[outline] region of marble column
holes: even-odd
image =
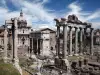
[[[14,37],[12,38],[14,38],[13,42],[14,40],[13,45],[14,43],[13,48],[14,54],[13,57],[14,55],[13,61],[14,59],[14,65],[20,73],[22,75],[22,70],[19,64],[19,61],[17,53],[18,49],[17,45],[18,47],[18,35],[17,22],[17,18],[15,18],[14,21],[14,28],[15,26],[14,31]]]
[[[7,48],[8,41],[7,34],[7,27],[5,27],[4,36],[4,62],[7,62],[7,50],[8,46]]]
[[[31,41],[31,46],[30,53],[30,57],[32,57],[33,47],[33,38],[31,38],[30,43]]]
[[[38,44],[38,38],[37,41],[37,55],[38,53],[38,49],[39,51]]]
[[[1,44],[1,36],[0,38],[0,46]]]
[[[77,55],[78,49],[78,29],[79,28],[75,27],[75,55]]]
[[[91,42],[90,47],[90,54],[93,55],[93,35],[94,37],[93,32],[94,29],[92,28],[90,28],[90,34],[91,40],[90,44]]]
[[[67,52],[67,25],[64,25],[63,28],[63,58],[66,58]]]
[[[40,53],[41,55],[42,45],[42,40],[40,38]]]
[[[34,38],[32,38],[32,53],[34,50],[33,49],[35,48],[33,47],[34,45],[33,46]]]
[[[30,50],[31,46],[30,41],[31,43],[30,39],[31,39],[29,36],[29,42],[28,53],[29,58],[30,56]]]
[[[83,53],[87,52],[86,49],[86,34],[87,28],[84,28],[84,44]]]
[[[18,36],[17,32],[18,34],[17,29],[18,31],[17,26],[17,19],[15,18],[14,22],[15,26],[14,24],[15,27],[14,30],[15,28],[14,33],[14,49],[13,47],[14,51],[13,49],[14,53],[14,60],[15,62],[18,61],[18,57],[17,52],[18,48],[17,50],[18,41],[18,37],[17,34]]]
[[[80,39],[79,50],[80,55],[82,55],[82,51],[83,53],[82,48],[82,36],[83,38],[82,33],[82,27],[80,27]]]
[[[70,32],[69,37],[70,44],[69,51],[69,55],[72,56],[72,26],[69,26],[70,29],[69,34]]]
[[[57,47],[56,51],[56,55],[59,56],[60,48],[60,26],[57,26],[57,42],[56,46],[57,44],[56,49]]]
[[[32,38],[30,38],[30,47],[29,54],[31,49],[32,51]]]

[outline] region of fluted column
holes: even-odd
[[[30,38],[30,49],[29,47],[30,51],[29,49],[29,54],[32,52],[30,52],[32,49],[32,38]]]
[[[13,47],[14,55],[13,61],[14,59],[14,65],[20,73],[22,75],[22,70],[20,66],[19,65],[18,52],[17,54],[18,50],[18,46],[17,48],[18,44],[18,35],[17,22],[17,18],[15,18],[14,21],[14,35],[13,39],[14,37],[13,42],[14,40],[13,45],[14,43]]]
[[[87,52],[86,49],[86,34],[87,28],[84,28],[84,44],[83,53]]]
[[[93,55],[93,30],[95,29],[91,28],[90,29],[90,33],[91,39],[90,50],[90,54]]]
[[[17,61],[18,63],[18,57],[17,52],[18,48],[17,50],[18,40],[18,38],[17,29],[18,31],[17,26],[17,19],[15,18],[14,22],[15,26],[14,24],[15,28],[14,37],[14,57],[15,63]]]
[[[34,54],[33,47],[33,38],[31,38],[30,43],[31,41],[31,45],[30,54],[30,58],[32,55],[32,51]]]
[[[66,58],[67,52],[67,25],[64,25],[63,28],[63,46],[64,50],[63,48],[63,54],[64,58]]]
[[[78,48],[78,29],[79,28],[75,27],[75,55],[77,55],[77,54],[78,50],[77,52]]]
[[[70,33],[69,37],[70,43],[69,51],[69,55],[73,56],[72,55],[72,26],[69,26],[70,30],[69,33]]]
[[[2,47],[1,41],[1,37],[0,40],[0,44]]]
[[[7,50],[8,46],[7,48],[8,41],[7,34],[7,27],[5,27],[4,36],[4,62],[7,62]]]
[[[38,38],[37,40],[37,51],[36,51],[38,55]]]
[[[32,43],[32,48],[31,48],[33,52],[33,38],[31,38],[31,43],[32,41],[31,45]]]
[[[41,55],[42,45],[42,40],[40,38],[40,53]]]
[[[82,28],[80,26],[80,44],[79,51],[81,55],[83,51],[82,50]]]
[[[60,48],[60,26],[57,26],[57,49],[56,50],[57,56],[59,56]]]

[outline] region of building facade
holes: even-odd
[[[24,47],[28,47],[29,45],[29,34],[31,31],[31,26],[28,25],[27,21],[24,17],[22,10],[20,13],[20,16],[16,18],[17,20],[16,24],[17,22],[17,29],[18,37],[17,35],[18,39],[18,48],[19,48],[22,47],[20,48]],[[13,17],[11,20],[6,21],[6,24],[9,24],[10,21],[12,21]]]
[[[47,28],[46,28],[36,31],[31,32],[30,37],[30,47],[34,52],[36,54],[47,54],[50,55],[48,53],[50,50],[53,51],[56,49],[56,32],[54,30]]]

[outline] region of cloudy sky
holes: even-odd
[[[0,25],[4,24],[4,21],[11,18],[15,17],[19,17],[19,14],[21,10],[22,9],[26,19],[28,20],[28,24],[32,25],[34,29],[35,28],[42,27],[42,26],[49,27],[54,27],[55,25],[55,23],[53,19],[56,18],[65,17],[66,19],[68,15],[71,14],[76,14],[79,18],[82,21],[86,21],[91,22],[93,23],[93,27],[97,28],[100,27],[100,0],[0,0]]]

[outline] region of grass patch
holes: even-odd
[[[21,74],[17,71],[19,70],[16,70],[14,66],[11,64],[6,64],[2,62],[4,61],[0,62],[0,75],[19,75]]]
[[[84,56],[68,56],[68,60],[70,61],[74,61],[83,60],[84,58]]]

